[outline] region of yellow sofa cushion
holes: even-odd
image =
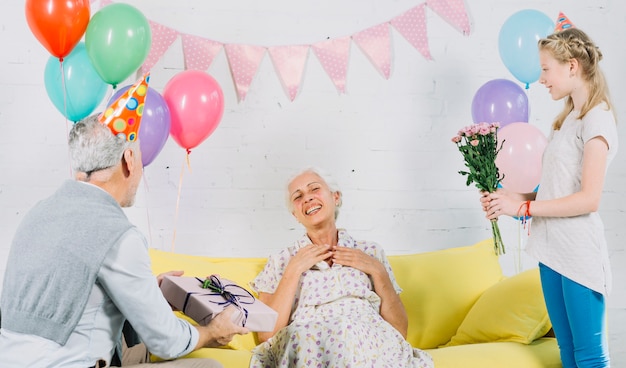
[[[407,255],[396,255],[388,257],[396,279],[403,291],[400,297],[406,309],[409,322],[407,340],[415,347],[423,349],[435,348],[448,342],[455,334],[468,312],[483,292],[503,278],[498,258],[494,252],[492,239],[488,239],[473,245],[430,252]]]
[[[558,346],[555,338],[541,338],[527,345],[514,342],[494,342],[463,345],[426,350],[433,358],[436,368],[532,368],[562,368]]]
[[[533,268],[499,282],[485,291],[470,310],[460,326],[457,332],[445,346],[452,346],[485,342],[508,341],[528,344],[540,337],[544,336],[550,329],[551,325],[544,301],[538,269]]]

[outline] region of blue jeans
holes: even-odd
[[[605,305],[604,296],[600,293],[596,292],[569,279],[540,263],[539,268],[544,296],[548,312],[560,350],[561,359],[564,368],[610,368],[608,349],[608,342],[606,330]]]

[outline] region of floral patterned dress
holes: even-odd
[[[277,367],[404,367],[427,368],[434,367],[432,359],[427,353],[412,347],[395,328],[383,319],[379,313],[380,299],[373,289],[370,278],[364,273],[356,269],[335,264],[330,268],[324,261],[302,274],[288,326],[279,331],[271,338],[254,349],[250,367],[272,368]],[[264,270],[251,282],[251,286],[256,292],[274,293],[277,286],[290,259],[301,248],[311,243],[310,239],[305,235],[292,246],[269,258]],[[339,229],[339,245],[359,249],[381,261],[387,270],[397,293],[401,292],[382,248],[373,242],[354,241],[345,230]]]

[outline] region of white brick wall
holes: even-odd
[[[559,6],[548,1],[502,0],[496,2],[466,1],[473,26],[471,36],[464,36],[427,9],[429,40],[434,61],[427,61],[393,29],[392,33],[393,65],[391,79],[384,80],[356,46],[352,44],[346,95],[339,95],[313,54],[309,56],[302,91],[293,103],[285,96],[267,54],[244,102],[238,102],[223,50],[208,71],[222,85],[225,98],[225,112],[219,128],[190,154],[191,172],[185,166],[185,153],[171,138],[155,161],[145,169],[144,185],[139,188],[136,206],[126,212],[145,233],[153,247],[171,251],[174,238],[176,252],[217,256],[265,256],[288,244],[303,231],[283,207],[283,186],[290,172],[308,165],[324,167],[335,174],[346,198],[339,222],[357,237],[379,241],[390,254],[419,252],[471,244],[490,236],[489,226],[479,207],[476,189],[466,187],[457,171],[462,168],[461,156],[449,140],[460,127],[471,123],[471,103],[475,92],[484,82],[501,77],[516,81],[501,61],[497,49],[499,29],[505,20],[519,9],[537,9],[554,18],[561,10],[596,40],[605,55],[604,67],[620,121],[626,119],[624,63],[626,52],[623,41],[626,3],[616,0],[572,0]],[[26,26],[23,2],[4,2],[0,7],[0,238],[0,275],[4,269],[11,238],[22,217],[36,201],[52,192],[70,174],[65,139],[69,126],[49,101],[43,85],[43,72],[48,55]],[[138,7],[148,18],[178,30],[224,42],[255,44],[266,46],[309,43],[348,35],[388,20],[423,1],[419,0],[290,2],[285,0],[209,2],[204,1],[141,0],[125,1]],[[626,307],[625,245],[619,241],[626,236],[624,208],[626,176],[623,148],[610,169],[602,208],[615,274],[616,291],[608,302],[615,307]],[[518,251],[527,238],[517,222],[509,218],[500,221],[508,252],[501,260],[507,274],[535,265],[533,260]],[[552,102],[544,88],[535,82],[528,91],[531,122],[546,132],[552,118],[561,107],[561,102]],[[169,79],[184,68],[180,38],[152,71],[152,87],[161,92]],[[183,171],[180,202],[176,219],[177,193]]]

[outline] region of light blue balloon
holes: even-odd
[[[90,115],[104,98],[108,88],[108,84],[102,80],[91,63],[84,42],[79,42],[69,55],[63,58],[62,65],[58,58],[51,56],[46,65],[44,75],[45,88],[50,99],[56,108],[68,119],[74,122],[78,121]],[[63,66],[63,73],[60,71]]]
[[[539,11],[531,9],[526,9],[515,13],[507,19],[501,28],[499,35],[499,53],[503,62],[510,72],[520,81],[526,84],[526,89],[528,89],[528,85],[538,80],[541,72],[538,49],[537,45],[539,40],[553,33],[555,25],[553,21],[546,15]]]

